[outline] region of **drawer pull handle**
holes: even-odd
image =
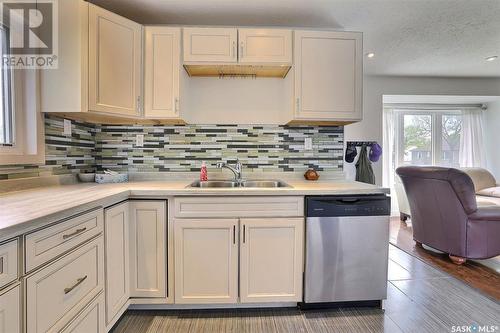
[[[63,239],[66,239],[77,235],[87,230],[87,229],[85,226],[84,228],[78,229],[74,232],[70,234],[67,234],[63,235]]]
[[[64,289],[64,293],[67,294],[69,293],[78,286],[82,283],[87,279],[87,275],[84,276],[84,277],[77,279],[77,282],[72,286]]]

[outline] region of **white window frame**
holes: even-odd
[[[12,103],[14,130],[13,145],[0,145],[0,165],[39,165],[45,163],[44,123],[42,114],[39,111],[38,72],[34,69],[13,70],[11,95]]]
[[[39,83],[38,70],[34,69],[13,69],[11,79],[11,91],[13,131],[13,144],[4,145],[0,145],[0,165],[40,165],[45,163],[44,117],[39,110]]]
[[[442,155],[442,117],[448,115],[461,115],[462,111],[458,109],[442,110],[405,110],[394,108],[395,120],[395,138],[397,138],[395,146],[395,158],[396,168],[404,165],[404,115],[426,115],[431,116],[432,129],[431,130],[431,149],[432,165],[441,165],[442,161],[441,157]]]

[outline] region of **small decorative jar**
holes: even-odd
[[[317,171],[312,168],[310,168],[305,172],[304,176],[306,180],[314,181],[319,179],[319,175]]]

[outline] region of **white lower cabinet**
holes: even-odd
[[[187,304],[230,303],[236,303],[238,295],[237,291],[238,265],[238,219],[179,219],[174,221],[175,265],[175,302]]]
[[[129,298],[129,207],[128,201],[111,207],[105,210],[105,251],[106,273],[105,295],[106,309],[106,324],[109,328],[126,309],[124,308]]]
[[[140,200],[133,200],[129,202],[130,208],[130,297],[150,298],[161,297],[166,297],[166,235],[166,201]]]
[[[240,303],[261,302],[270,302],[301,301],[302,297],[303,249],[304,218],[263,218],[259,219],[240,219]]]
[[[264,218],[220,219],[215,218],[195,219],[176,219],[174,223],[175,263],[175,303],[193,304],[224,303],[299,302],[302,298],[302,289],[304,230],[304,218]]]
[[[62,331],[64,333],[105,333],[104,316],[105,311],[104,308],[104,294],[102,293],[94,300],[77,315]]]
[[[21,317],[20,294],[20,286],[18,285],[5,291],[0,292],[0,333],[21,333]]]
[[[26,329],[27,333],[38,332],[59,331],[67,321],[67,317],[74,317],[79,310],[93,299],[102,291],[104,282],[103,241],[101,236],[84,245],[26,278]]]

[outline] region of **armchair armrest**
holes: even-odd
[[[499,221],[500,223],[500,206],[495,207],[491,206],[487,206],[489,207],[482,207],[478,208],[475,212],[468,215],[469,220],[476,221]]]

